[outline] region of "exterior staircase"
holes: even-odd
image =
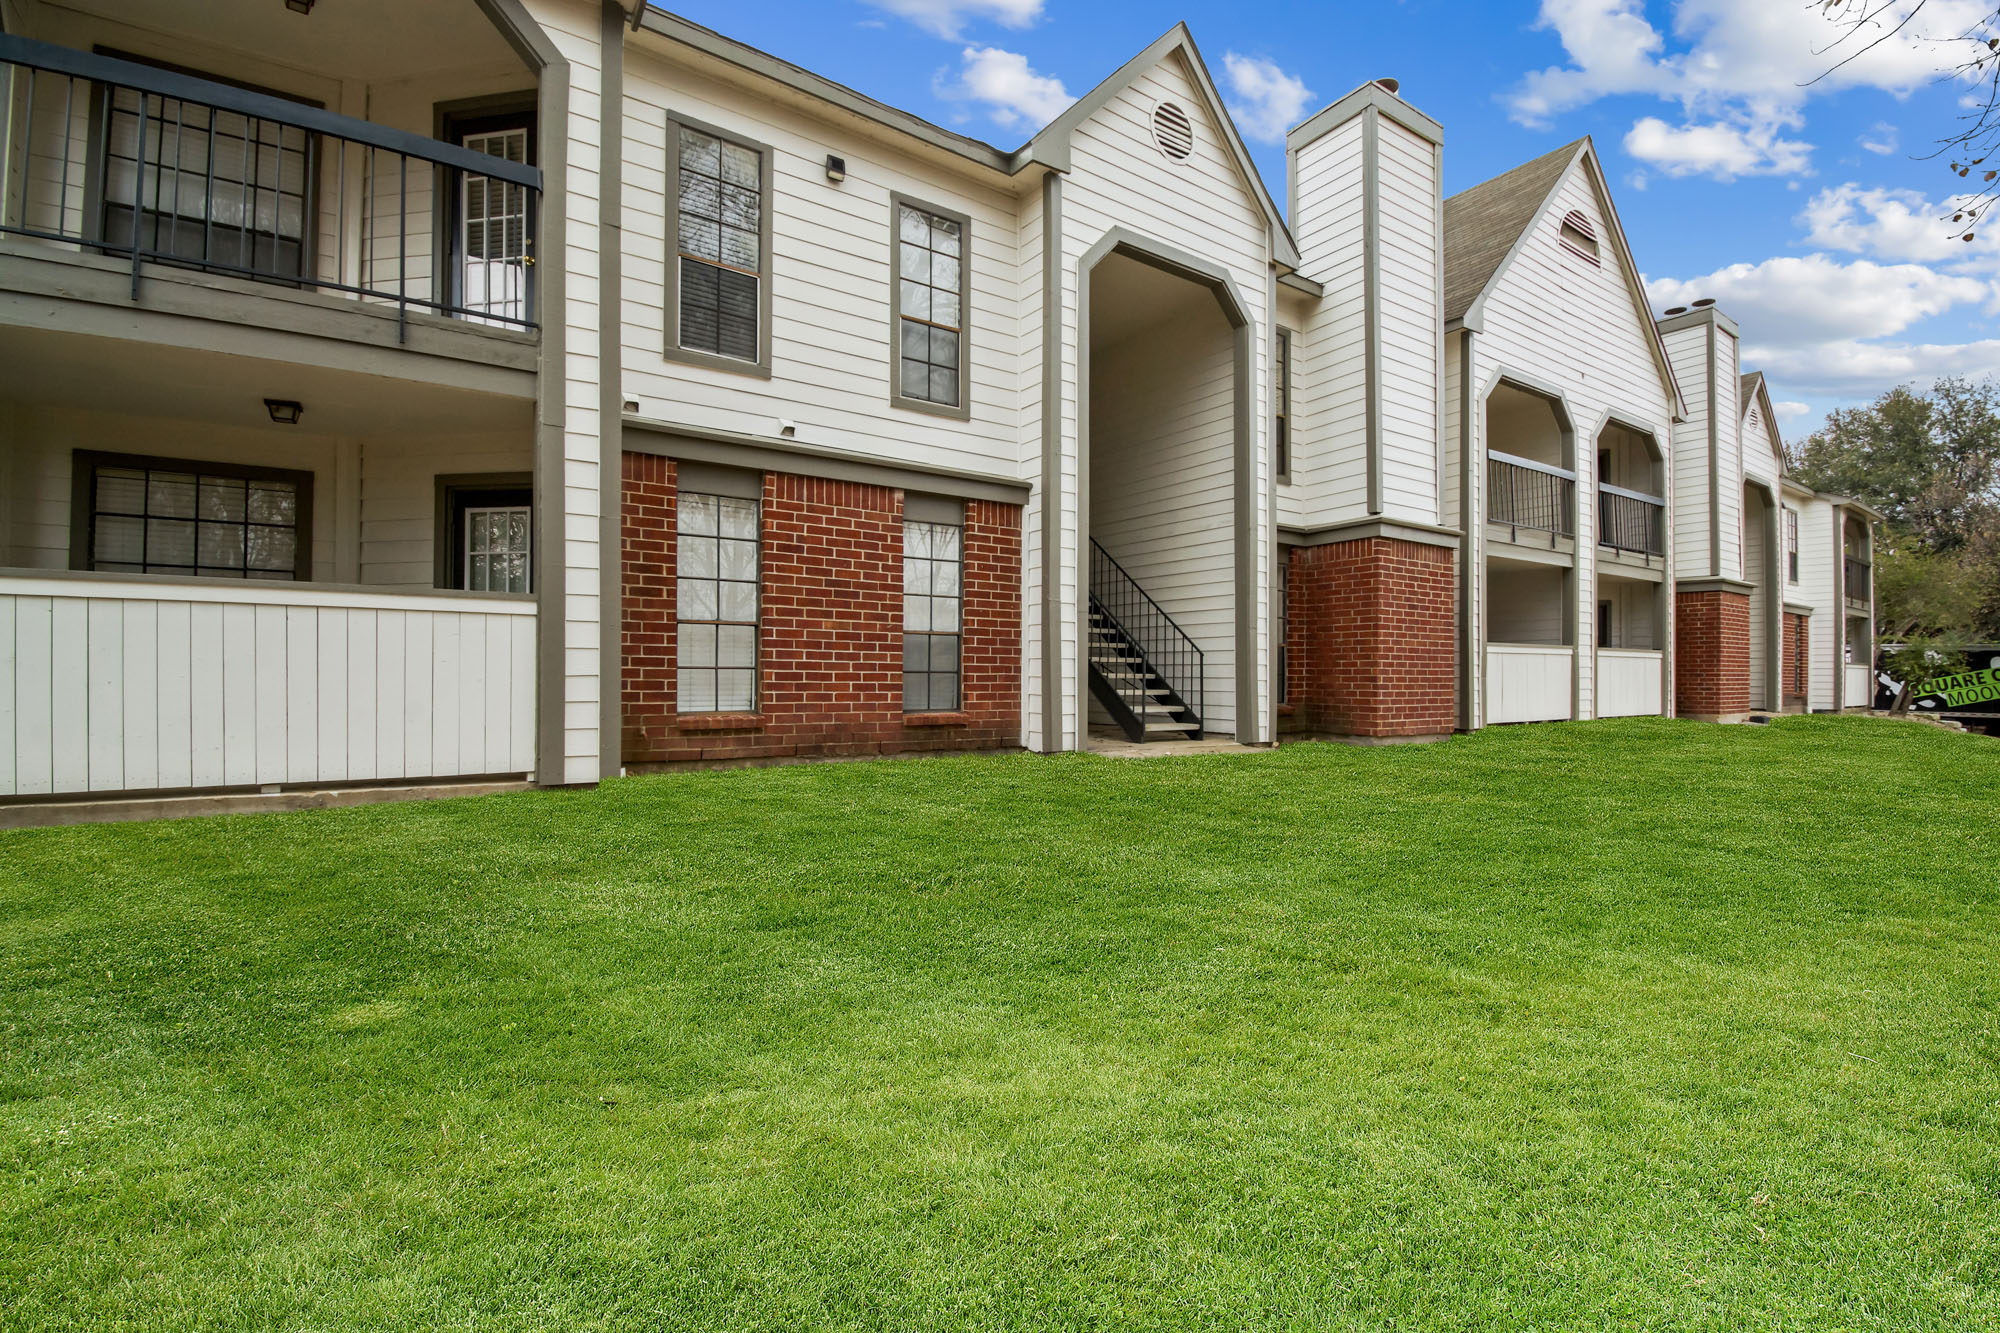
[[[1201,738],[1203,725],[1200,711],[1204,662],[1202,651],[1094,540],[1089,616],[1090,687],[1094,696],[1133,743]]]

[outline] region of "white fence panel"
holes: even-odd
[[[1663,710],[1663,654],[1657,651],[1607,650],[1597,652],[1598,716],[1604,718],[1660,715]]]
[[[1566,720],[1574,717],[1574,648],[1532,645],[1490,644],[1487,649],[1487,724]]]
[[[132,579],[25,576],[0,578],[0,797],[522,774],[535,768],[535,606],[530,599],[319,588],[307,585],[201,584]]]
[[[1873,707],[1876,685],[1873,669],[1866,665],[1847,665],[1844,669],[1846,673],[1843,706],[1848,709]]]

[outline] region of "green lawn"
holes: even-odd
[[[324,813],[0,834],[0,1328],[1325,1329],[1975,1329],[2000,1327],[2000,742],[1878,720],[1793,719],[1767,729],[1650,722],[1502,729],[1432,747],[1369,751],[1309,744],[1263,755],[1138,762],[1022,757],[837,765],[626,780],[596,793],[545,793]]]

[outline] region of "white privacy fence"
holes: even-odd
[[[1486,723],[1491,724],[1567,720],[1573,717],[1575,656],[1571,647],[1501,644],[1488,645],[1486,671]]]
[[[1867,665],[1848,665],[1844,667],[1846,673],[1843,706],[1847,708],[1861,708],[1872,707],[1875,695],[1876,685],[1873,669]]]
[[[527,774],[535,768],[535,606],[528,598],[386,593],[282,583],[179,583],[148,579],[0,576],[0,797]]]
[[[1654,651],[1600,649],[1597,653],[1596,696],[1598,717],[1605,718],[1660,715],[1663,710],[1663,653]]]

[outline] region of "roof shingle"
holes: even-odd
[[[1449,198],[1444,203],[1444,314],[1447,322],[1462,318],[1486,289],[1522,235],[1534,221],[1564,173],[1588,140],[1578,140]]]

